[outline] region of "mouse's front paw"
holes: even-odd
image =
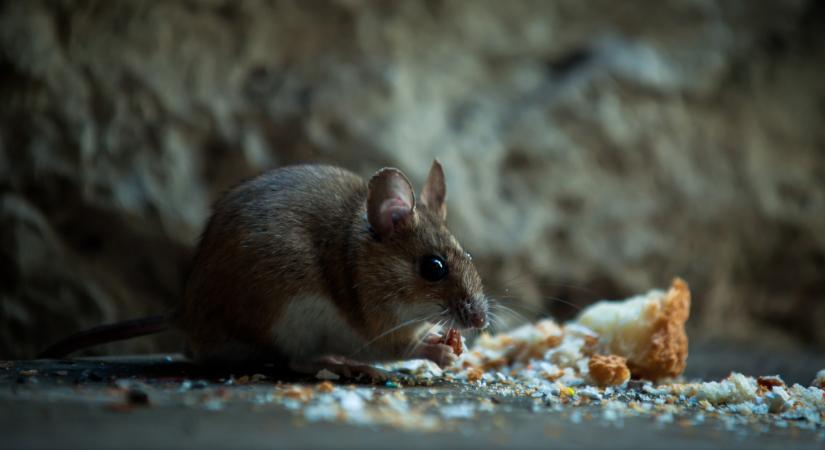
[[[452,347],[444,344],[436,343],[429,343],[421,346],[418,351],[418,357],[430,360],[442,368],[448,367],[454,364],[458,358]]]

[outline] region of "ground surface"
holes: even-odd
[[[263,448],[524,448],[528,447],[697,448],[701,447],[776,448],[824,448],[825,430],[775,426],[768,422],[733,424],[711,417],[697,422],[695,415],[664,420],[651,416],[604,420],[604,413],[598,405],[546,407],[528,396],[502,396],[492,389],[457,383],[437,383],[432,386],[406,387],[336,385],[334,393],[322,393],[317,385],[277,383],[270,378],[244,379],[258,370],[227,372],[209,372],[165,356],[63,361],[48,360],[5,362],[0,367],[0,431],[4,448]],[[825,361],[820,354],[779,354],[701,349],[692,352],[687,378],[718,379],[733,370],[754,374],[781,373],[787,382],[807,383]],[[339,406],[350,413],[350,420],[324,416],[323,396],[337,397]],[[395,408],[386,408],[377,416],[364,416],[361,400],[364,396]],[[470,404],[481,405],[470,413],[461,409]],[[304,402],[306,395],[315,396],[313,403]],[[419,414],[430,409],[435,415]]]

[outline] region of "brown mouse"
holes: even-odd
[[[290,166],[267,172],[230,190],[217,204],[199,243],[180,308],[168,318],[160,316],[102,326],[70,337],[44,351],[43,357],[59,357],[83,347],[177,328],[186,334],[187,354],[198,361],[214,363],[278,362],[307,374],[325,368],[346,376],[363,373],[376,378],[381,374],[364,363],[413,358],[427,358],[444,367],[456,359],[452,346],[445,345],[438,334],[453,328],[481,328],[487,325],[488,301],[483,292],[481,280],[470,258],[446,227],[446,189],[442,166],[434,160],[418,202],[408,178],[396,168],[381,168],[368,182],[343,168],[318,165]]]

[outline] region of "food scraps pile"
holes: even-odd
[[[686,382],[679,378],[685,368],[688,354],[688,340],[684,326],[690,311],[690,292],[685,281],[676,278],[667,292],[657,290],[619,302],[602,301],[584,310],[575,321],[562,326],[550,320],[543,320],[496,336],[482,335],[472,348],[462,353],[455,367],[443,371],[428,361],[412,361],[393,364],[386,368],[411,374],[412,379],[386,382],[392,388],[437,386],[441,383],[454,383],[469,391],[484,389],[491,394],[488,401],[467,402],[450,397],[412,408],[402,388],[389,395],[367,388],[338,388],[327,382],[306,389],[323,395],[286,393],[296,400],[287,404],[297,409],[300,402],[309,403],[302,413],[307,421],[340,420],[353,423],[389,424],[403,428],[432,429],[444,428],[445,419],[467,419],[495,411],[503,402],[495,400],[505,397],[527,397],[534,411],[551,410],[569,413],[570,420],[577,421],[583,417],[574,407],[589,405],[600,407],[600,419],[616,423],[629,416],[653,416],[657,421],[696,425],[709,417],[718,417],[726,428],[751,423],[761,424],[766,432],[772,426],[822,430],[825,417],[825,369],[819,372],[810,386],[787,386],[779,376],[761,376],[756,378],[733,372],[722,381]],[[444,337],[453,346],[460,337],[451,329]],[[329,374],[318,373],[319,378],[327,378]]]

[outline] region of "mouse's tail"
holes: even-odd
[[[147,335],[163,332],[171,328],[171,322],[168,316],[158,315],[97,326],[80,332],[67,337],[52,345],[40,354],[38,358],[61,358],[78,350],[97,345]]]

